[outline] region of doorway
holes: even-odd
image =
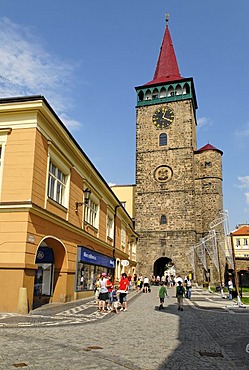
[[[35,272],[34,290],[33,309],[38,307],[44,304],[49,303],[50,298],[53,294],[54,269],[54,258],[53,249],[48,247],[44,247],[40,246],[38,249],[35,262],[39,268]]]

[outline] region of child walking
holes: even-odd
[[[164,308],[163,305],[165,297],[165,296],[169,295],[167,294],[167,290],[166,287],[163,282],[161,282],[160,285],[158,292],[159,302],[160,300],[159,310],[163,309]]]
[[[117,313],[117,314],[119,313],[118,310],[118,305],[119,305],[117,293],[117,286],[114,286],[113,290],[112,291],[112,301],[113,311]]]

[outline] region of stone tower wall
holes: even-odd
[[[194,152],[196,148],[196,123],[191,100],[186,100],[166,104],[174,111],[174,122],[167,129],[159,129],[154,126],[152,120],[153,112],[162,105],[139,107],[137,110],[136,183],[135,208],[136,231],[140,235],[137,248],[138,271],[144,275],[152,276],[154,261],[163,256],[172,259],[178,272],[182,274],[192,271],[191,265],[186,257],[185,252],[196,243],[195,206],[195,199]],[[158,172],[162,166],[166,166],[168,181],[158,181]],[[159,135],[164,131],[167,135],[167,146],[159,146]],[[160,221],[162,215],[166,215],[167,223],[162,225]]]
[[[221,211],[223,210],[222,175],[222,156],[220,152],[215,150],[207,150],[195,153],[194,159],[195,161],[195,180],[196,202],[196,229],[198,241],[201,238],[207,236],[211,229],[210,224],[211,222],[221,217]],[[223,223],[215,227],[217,239],[217,246],[219,249],[220,268],[222,277],[224,274],[225,263],[224,244],[224,232]],[[207,255],[207,265],[210,270],[210,278],[212,282],[220,283],[220,275],[211,258]],[[202,274],[199,273],[198,280],[202,280]]]
[[[183,275],[194,272],[191,262],[186,255],[201,238],[208,234],[210,222],[218,218],[223,207],[222,188],[222,174],[221,153],[215,150],[208,150],[201,152],[196,152],[196,121],[191,100],[182,100],[168,103],[137,107],[136,147],[136,177],[135,210],[136,230],[139,235],[137,250],[138,273],[143,275],[152,276],[154,264],[160,258],[165,257],[173,261],[177,273]],[[169,127],[162,129],[155,127],[152,121],[152,116],[157,108],[168,105],[174,112],[174,120]],[[206,281],[202,263],[196,258],[195,278],[200,282]],[[219,282],[217,270],[207,254],[208,267],[212,281]],[[161,133],[167,133],[167,145],[159,147],[159,137]],[[159,223],[163,214],[166,218],[166,224]],[[163,172],[164,180],[160,180]]]

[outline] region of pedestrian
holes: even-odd
[[[118,301],[117,290],[117,286],[115,285],[112,291],[112,307],[114,313],[115,311],[118,315],[119,312],[118,311],[119,302]]]
[[[95,304],[98,304],[98,300],[100,289],[100,283],[99,281],[101,277],[101,275],[98,275],[95,283],[94,284],[94,288]]]
[[[138,293],[141,289],[142,284],[140,278],[140,276],[137,281],[137,285],[136,290]]]
[[[148,293],[149,285],[149,278],[146,276],[145,275],[144,282],[143,281],[144,285],[143,291],[144,293]]]
[[[136,290],[137,286],[137,275],[138,274],[134,273],[133,278],[134,286],[134,290]]]
[[[160,300],[159,310],[163,309],[164,308],[163,305],[165,297],[166,296],[168,296],[166,287],[164,283],[162,282],[161,281],[160,286],[158,292],[159,302]]]
[[[113,283],[113,279],[111,274],[108,274],[108,279],[106,283],[106,286],[108,290],[108,295],[107,308],[108,312],[110,310],[111,312],[112,306],[112,297]]]
[[[183,310],[183,297],[185,293],[185,289],[182,285],[182,282],[180,281],[178,281],[178,285],[176,287],[176,295],[178,306],[178,310],[184,311]]]
[[[102,272],[99,282],[100,286],[100,291],[98,299],[99,306],[98,307],[98,311],[105,311],[106,303],[108,300],[108,289],[106,286],[108,280],[106,277],[106,273],[104,272]]]
[[[177,285],[180,280],[183,285],[183,279],[178,275],[175,279],[175,284]]]
[[[228,296],[229,300],[231,300],[233,299],[233,282],[231,277],[228,282],[229,298]]]
[[[122,273],[121,278],[119,284],[119,299],[121,307],[120,311],[127,311],[128,309],[127,300],[127,296],[129,285],[129,281],[126,273]]]
[[[186,288],[186,298],[191,299],[192,284],[190,279],[188,278],[190,277],[187,277]]]
[[[127,277],[129,281],[129,291],[131,287],[131,284],[132,278],[130,274],[129,273]]]
[[[162,281],[164,285],[166,281],[165,275],[162,275],[161,279],[161,283]]]

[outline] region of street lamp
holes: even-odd
[[[91,194],[91,190],[89,188],[85,188],[83,191],[84,195],[84,202],[77,202],[76,200],[75,205],[75,210],[76,214],[78,212],[78,208],[83,205],[85,204],[85,205],[89,203],[90,196]]]

